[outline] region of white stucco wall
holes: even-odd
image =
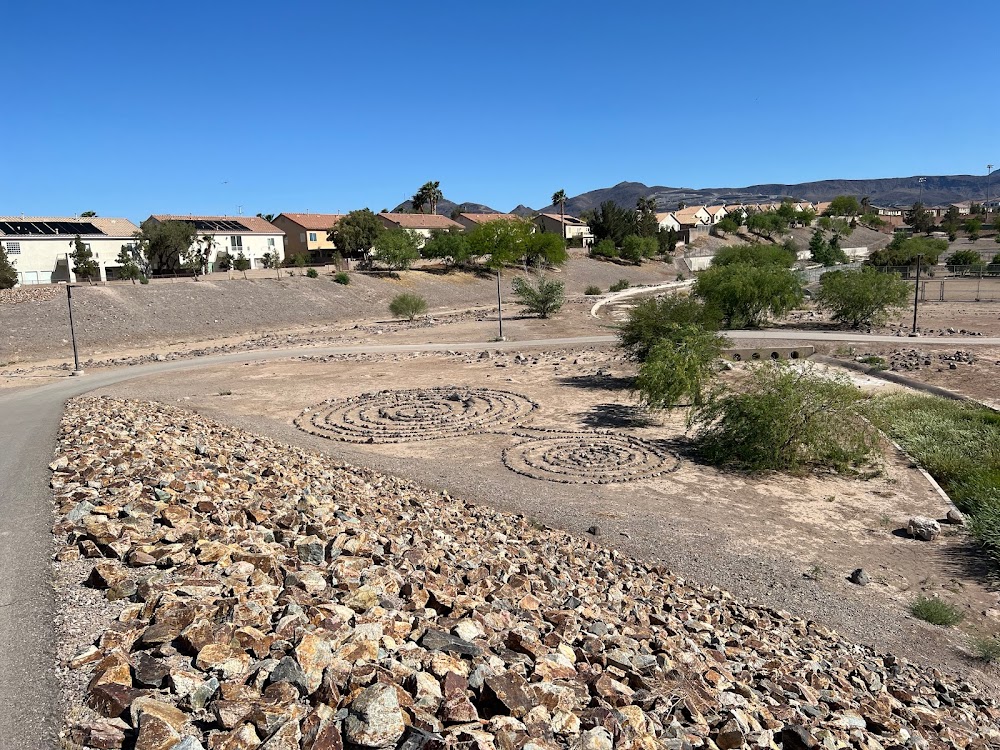
[[[0,240],[19,275],[20,283],[24,285],[51,283],[55,281],[76,281],[69,258],[74,238],[67,235],[38,237],[4,237]],[[119,266],[116,260],[123,245],[133,242],[132,237],[81,237],[82,241],[89,245],[101,270],[100,279],[106,280],[106,268]]]
[[[241,251],[250,261],[252,269],[263,268],[262,258],[266,253],[277,254],[279,262],[284,259],[284,235],[278,234],[221,232],[212,233],[206,232],[199,232],[197,237],[211,236],[215,241],[209,261],[214,264],[220,254],[227,254],[234,259]]]

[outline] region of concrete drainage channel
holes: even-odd
[[[802,346],[779,346],[764,348],[731,348],[723,350],[723,357],[735,362],[770,360],[774,361],[807,359],[813,356],[816,349],[810,345]]]

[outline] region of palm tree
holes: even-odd
[[[565,231],[565,204],[568,198],[564,189],[560,189],[552,195],[552,205],[558,205],[560,209],[560,217],[561,229],[564,241],[566,240]]]
[[[436,181],[428,181],[417,191],[411,200],[415,210],[422,212],[425,205],[429,205],[432,214],[436,214],[439,201],[443,199],[443,194],[440,188],[440,182]]]

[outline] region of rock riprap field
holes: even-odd
[[[957,678],[850,643],[821,625],[739,600],[718,588],[703,588],[591,542],[400,480],[350,467],[173,408],[145,402],[85,397],[68,403],[53,468],[60,673],[68,709],[62,744],[76,748],[324,750],[331,748],[619,748],[987,748],[1000,743],[1000,707]]]

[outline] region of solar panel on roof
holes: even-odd
[[[197,231],[224,232],[224,231],[237,232],[246,232],[250,230],[246,225],[234,220],[219,220],[197,219],[185,220],[194,225]]]
[[[53,221],[45,222],[25,220],[16,220],[0,222],[0,232],[7,235],[22,236],[89,235],[101,235],[106,234],[90,222]]]

